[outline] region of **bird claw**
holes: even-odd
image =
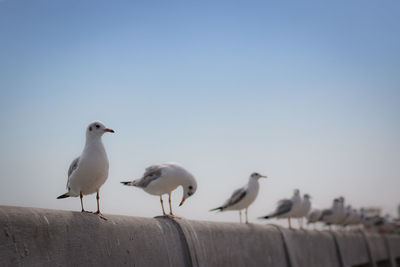
[[[93,214],[97,214],[99,217],[100,218],[107,221],[108,219],[100,212],[98,211]]]
[[[165,214],[164,216],[171,218],[180,219],[182,218],[173,214]]]
[[[81,213],[92,213],[92,212],[84,210],[81,210]]]

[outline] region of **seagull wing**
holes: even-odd
[[[142,178],[138,180],[134,183],[135,186],[140,187],[146,187],[152,182],[157,179],[161,177],[162,173],[162,170],[163,166],[159,165],[153,165],[147,168],[146,168],[145,172]]]
[[[236,190],[235,190],[229,199],[224,203],[223,208],[227,208],[228,207],[236,204],[242,200],[246,195],[247,193],[246,188],[240,188]]]
[[[79,163],[80,157],[78,157],[74,159],[70,165],[69,169],[68,170],[68,175],[67,188],[69,191],[70,176],[71,178],[71,176],[78,167]]]
[[[323,210],[321,215],[319,219],[320,221],[324,219],[324,218],[333,214],[333,211],[330,209],[327,209]]]
[[[279,216],[289,212],[292,209],[293,203],[290,199],[283,199],[278,202],[278,205],[273,215],[274,216]]]

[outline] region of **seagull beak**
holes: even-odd
[[[107,128],[103,130],[105,131],[103,132],[106,132],[115,133],[114,130]]]
[[[185,203],[185,198],[182,198],[181,202],[180,202],[179,206],[183,205],[184,201]]]
[[[269,178],[267,176],[263,175],[259,176],[262,178]]]

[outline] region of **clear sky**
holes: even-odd
[[[333,198],[342,195],[355,207],[374,205],[394,214],[400,201],[400,7],[400,1],[353,0],[325,1],[109,1],[0,0],[0,205],[30,206],[57,209],[80,210],[79,198],[56,200],[57,196],[64,193],[69,164],[83,149],[86,127],[92,120],[100,120],[117,132],[103,137],[110,161],[109,178],[101,190],[101,202],[104,213],[144,216],[160,215],[159,199],[136,188],[123,187],[119,181],[140,176],[149,164],[167,161],[177,161],[187,167],[198,179],[198,192],[180,208],[176,207],[181,197],[180,189],[172,196],[176,213],[187,218],[207,220],[237,221],[237,212],[213,214],[207,211],[222,203],[234,189],[246,183],[250,172],[257,171],[271,178],[261,181],[259,197],[249,210],[251,220],[272,210],[278,199],[291,196],[293,188],[312,194],[314,205],[327,208]],[[86,208],[95,210],[95,195],[86,197]]]

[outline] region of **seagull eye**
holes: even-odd
[[[92,127],[89,127],[89,131],[92,131]]]
[[[191,186],[189,186],[188,189],[191,190],[194,188]]]
[[[100,127],[97,123],[96,126],[95,124],[96,128],[100,128]]]

